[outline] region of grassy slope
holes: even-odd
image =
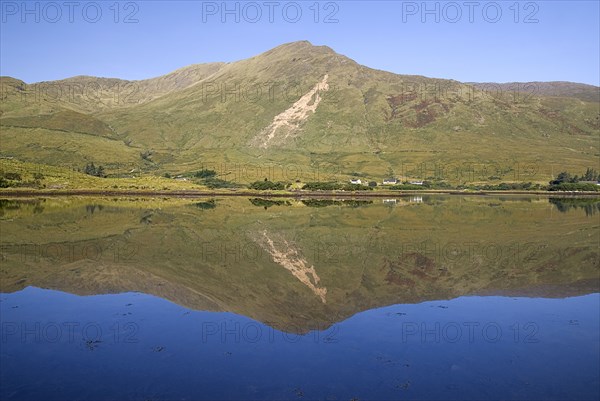
[[[75,102],[80,111],[92,111],[88,121],[79,114],[64,113],[73,103],[38,101],[21,108],[14,91],[10,101],[3,102],[2,131],[2,153],[28,160],[37,159],[53,165],[60,156],[60,149],[37,158],[37,150],[28,151],[13,140],[4,144],[4,136],[16,135],[19,126],[66,127],[116,140],[110,152],[130,164],[135,155],[147,150],[153,150],[151,168],[157,172],[183,173],[211,163],[226,178],[236,176],[234,165],[265,167],[271,164],[301,172],[282,174],[272,179],[306,179],[319,168],[341,180],[358,171],[378,180],[390,173],[418,178],[442,178],[454,183],[490,181],[492,176],[507,181],[529,181],[546,182],[559,170],[584,171],[587,166],[597,167],[600,154],[600,104],[580,100],[593,98],[593,88],[562,84],[552,93],[574,97],[516,96],[511,92],[489,93],[459,82],[393,74],[364,67],[324,46],[316,47],[304,41],[281,46],[253,58],[233,63],[190,67],[161,78],[136,84],[137,97],[132,97],[132,88],[122,104],[92,104],[86,99]],[[322,93],[323,99],[316,113],[309,118],[299,134],[268,149],[254,148],[250,141],[278,115],[322,79],[325,74],[329,75],[330,90]],[[95,160],[97,164],[108,163],[107,153],[83,150],[81,160]],[[469,175],[456,173],[456,167],[475,162],[477,173]],[[239,177],[242,183],[263,178],[258,174]],[[57,118],[36,116],[51,113],[63,113]],[[95,78],[75,77],[81,83]],[[9,87],[19,86],[11,81]]]
[[[207,188],[189,181],[185,182],[161,177],[147,173],[143,173],[138,170],[124,178],[101,178],[81,173],[73,168],[79,164],[68,165],[54,166],[25,162],[9,159],[0,159],[0,173],[10,172],[20,174],[22,187],[14,187],[10,189],[21,189],[25,190],[35,188],[68,190],[85,188],[104,191],[123,190],[184,190],[194,189],[201,190]]]

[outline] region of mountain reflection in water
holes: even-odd
[[[443,196],[422,196],[418,198],[358,200],[178,199],[48,199],[0,201],[1,252],[2,364],[0,399],[71,398],[170,399],[174,398],[231,399],[401,398],[474,399],[598,398],[598,334],[599,202],[594,199]],[[119,365],[109,379],[94,376],[99,364]],[[69,378],[61,366],[78,367]]]

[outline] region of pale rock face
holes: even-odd
[[[265,149],[278,143],[283,143],[288,138],[295,135],[299,131],[302,124],[306,122],[311,115],[316,112],[317,108],[322,100],[321,93],[329,90],[328,75],[326,74],[321,81],[314,86],[311,90],[304,95],[289,108],[275,117],[270,125],[260,132],[251,142],[252,145]]]

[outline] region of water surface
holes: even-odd
[[[196,200],[84,198],[11,200],[0,201],[0,227],[2,231],[0,394],[1,399],[362,399],[596,399],[600,396],[599,299],[598,290],[599,201],[536,197],[450,197],[425,195],[391,199],[341,201],[323,200],[211,199]]]

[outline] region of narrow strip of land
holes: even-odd
[[[513,195],[555,196],[587,197],[600,197],[600,192],[572,192],[550,191],[503,191],[443,190],[379,191],[302,191],[263,191],[241,190],[212,191],[198,190],[164,190],[160,191],[156,190],[139,191],[97,190],[76,189],[70,190],[58,190],[2,189],[0,193],[0,197],[48,197],[71,196],[112,196],[181,197],[197,198],[212,197],[251,197],[276,198],[389,198],[419,195],[453,195],[476,196]]]

